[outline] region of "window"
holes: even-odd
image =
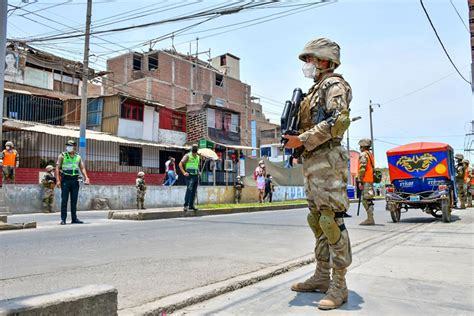
[[[162,129],[172,130],[182,132],[186,132],[186,117],[185,113],[174,111],[170,109],[164,108],[159,109],[159,128]]]
[[[223,87],[223,75],[221,74],[217,74],[216,72],[215,77],[215,82],[216,86]]]
[[[141,121],[143,121],[143,115],[144,107],[142,103],[138,101],[127,99],[126,99],[122,101],[121,108],[121,118],[132,120]]]
[[[265,130],[261,131],[261,138],[275,138],[275,130],[273,129],[271,130]]]
[[[231,114],[231,120],[230,131],[236,133],[240,132],[239,131],[239,115],[235,114]]]
[[[158,54],[151,54],[153,55],[148,55],[148,70],[150,71],[158,69]]]
[[[267,156],[265,157],[271,157],[271,147],[262,147],[261,150],[261,157]]]
[[[125,166],[142,166],[142,148],[138,147],[137,147],[120,146],[119,149],[120,153],[119,158],[119,164]]]
[[[226,55],[222,55],[221,57],[220,55],[220,66],[226,66]]]
[[[88,100],[87,113],[87,127],[93,127],[100,126],[102,121],[103,98],[99,98],[101,99]]]
[[[133,57],[133,70],[141,70],[142,62],[142,55],[140,54],[134,54]]]

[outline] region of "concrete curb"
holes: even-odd
[[[185,216],[183,211],[179,210],[180,211],[111,211],[107,214],[109,219],[122,220],[151,220],[171,218],[175,218],[199,216],[203,216],[218,215],[240,213],[264,211],[283,210],[291,209],[306,208],[306,204],[294,204],[290,205],[282,205],[254,207],[231,208],[225,209],[201,209],[195,214],[191,211]]]
[[[183,292],[165,297],[153,302],[141,305],[136,307],[119,310],[119,315],[160,315],[164,312],[171,313],[175,311],[210,299],[215,297],[256,283],[295,269],[315,261],[313,254],[278,265],[266,268],[247,274],[235,277],[230,279]]]
[[[0,231],[15,230],[26,229],[33,228],[37,228],[37,223],[35,222],[17,223],[9,224],[2,222],[0,222]]]
[[[108,219],[121,220],[134,220],[138,221],[147,220],[153,220],[175,218],[218,215],[252,212],[265,211],[284,210],[293,209],[306,208],[307,204],[290,204],[288,205],[274,205],[262,206],[244,207],[221,209],[200,209],[196,215],[190,211],[185,216],[183,210],[157,210],[141,211],[137,210],[125,211],[109,211],[108,215]],[[350,200],[350,203],[358,203],[358,200]],[[382,200],[385,198],[377,198],[374,200]]]

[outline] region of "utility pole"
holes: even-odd
[[[89,61],[89,47],[91,19],[92,7],[92,0],[88,0],[87,3],[86,28],[85,33],[84,54],[83,59],[83,74],[82,78],[81,101],[80,131],[79,148],[79,153],[83,161],[86,161],[86,127],[87,121],[88,87],[89,69],[88,65]]]
[[[7,16],[8,0],[3,0],[5,1],[0,0],[0,60],[2,61],[0,64],[0,119],[1,117],[0,124],[0,145],[4,144],[3,143],[3,129],[4,95],[4,87],[5,69],[4,60],[5,62],[6,46],[7,22]]]
[[[370,130],[372,146],[372,152],[375,160],[375,151],[374,147],[375,147],[374,143],[373,130],[373,122],[372,120],[373,106],[376,105],[379,107],[380,107],[380,104],[374,103],[373,104],[371,100],[369,100],[369,110],[370,126]]]
[[[473,94],[474,92],[474,1],[472,0],[468,0],[469,14],[470,27],[471,39],[471,53],[472,51],[471,60],[471,87]]]

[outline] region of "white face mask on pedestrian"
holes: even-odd
[[[321,74],[322,70],[322,69],[316,67],[316,65],[312,63],[306,62],[303,67],[302,70],[305,77],[308,78],[313,79],[317,77]]]
[[[66,150],[69,154],[70,153],[74,151],[74,146],[66,146]]]

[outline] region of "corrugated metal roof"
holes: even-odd
[[[23,130],[60,136],[64,137],[79,138],[79,129],[74,127],[56,126],[42,124],[22,121],[14,120],[8,120],[3,123],[3,126]],[[107,142],[111,142],[123,144],[132,144],[136,145],[158,147],[162,148],[186,150],[190,148],[188,147],[166,144],[162,144],[149,141],[132,139],[95,131],[87,130],[86,135],[87,139]]]

